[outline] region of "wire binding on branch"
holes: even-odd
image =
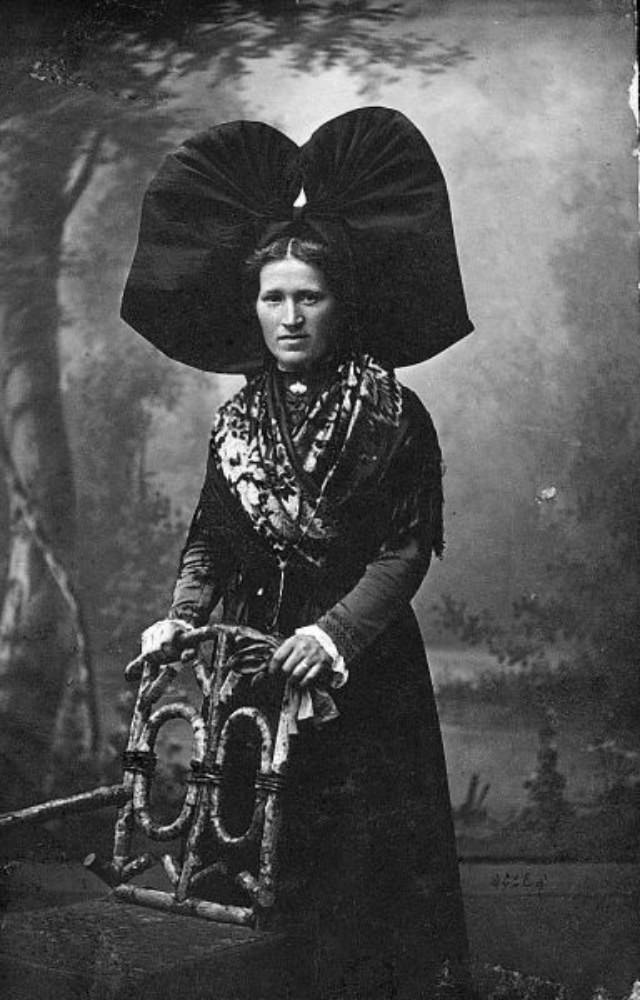
[[[222,769],[219,765],[205,761],[192,760],[190,765],[191,769],[187,777],[187,781],[191,783],[209,785],[219,785],[222,780]]]
[[[269,773],[257,773],[255,780],[255,785],[256,791],[263,791],[269,793],[280,793],[284,788],[285,782],[283,776],[273,772]]]
[[[152,751],[138,750],[125,750],[122,754],[122,762],[124,770],[145,775],[152,775],[155,769],[157,760],[156,755]]]

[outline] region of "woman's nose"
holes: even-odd
[[[282,325],[289,329],[295,329],[299,327],[303,321],[303,318],[294,300],[287,300],[284,305],[282,320]]]

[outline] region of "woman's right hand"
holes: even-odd
[[[141,642],[141,654],[150,659],[166,659],[171,657],[178,660],[181,656],[181,651],[176,648],[175,641],[177,636],[192,630],[193,626],[180,619],[163,619],[152,624],[142,633]]]

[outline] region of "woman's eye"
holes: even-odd
[[[306,293],[302,296],[302,300],[305,304],[312,305],[318,303],[320,300],[320,295],[316,293]]]
[[[267,293],[261,296],[261,301],[271,304],[275,304],[281,302],[281,297],[276,293]]]

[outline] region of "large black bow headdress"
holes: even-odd
[[[348,248],[362,347],[395,367],[418,363],[444,350],[474,329],[467,314],[459,270],[445,182],[434,155],[421,133],[401,113],[378,106],[351,111],[322,125],[301,148],[276,129],[259,122],[238,121],[215,126],[191,138],[165,160],[144,198],[138,245],[123,296],[122,316],[131,326],[170,357],[202,369],[220,372],[249,371],[262,361],[263,345],[257,324],[243,307],[243,263],[251,252],[302,220],[324,240]],[[302,209],[293,208],[303,187],[307,202]]]

